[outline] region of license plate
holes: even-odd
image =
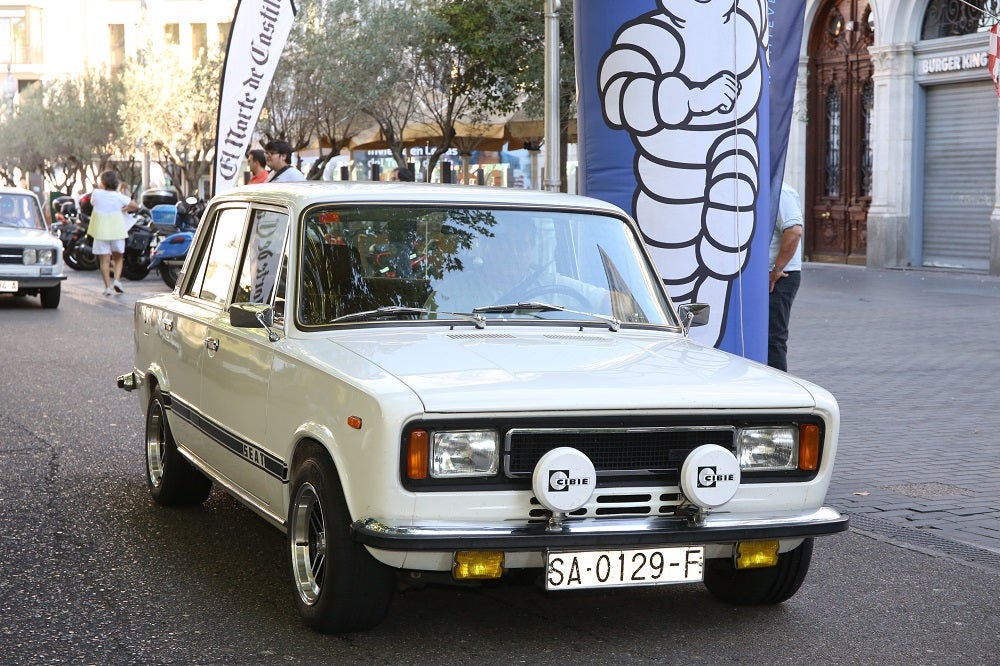
[[[619,550],[573,552],[547,552],[546,590],[586,589],[590,588],[639,586],[703,581],[704,547],[700,546]]]
[[[0,292],[15,292],[19,290],[18,281],[8,280],[0,280]]]

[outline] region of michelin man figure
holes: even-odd
[[[711,324],[693,332],[700,341],[717,346],[725,330],[726,307],[736,279],[748,263],[750,242],[755,228],[761,166],[758,109],[762,101],[767,43],[766,0],[657,0],[657,9],[626,24],[617,32],[611,49],[603,56],[599,70],[599,84],[604,120],[612,128],[628,131],[636,148],[634,168],[637,183],[632,209],[671,296],[676,303],[703,302],[712,306]]]

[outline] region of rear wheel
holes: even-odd
[[[177,448],[169,429],[162,394],[157,386],[153,391],[147,410],[145,431],[146,447],[147,481],[152,497],[156,503],[166,506],[184,506],[202,504],[211,492],[212,482],[183,457]]]
[[[790,598],[797,592],[805,578],[810,565],[813,548],[813,539],[805,539],[799,547],[780,555],[776,566],[764,568],[737,570],[731,559],[711,559],[706,561],[704,584],[713,595],[721,600],[738,605],[765,605],[782,603]]]
[[[59,304],[61,295],[61,284],[54,285],[56,286],[40,289],[40,295],[42,308],[51,309],[57,308]]]
[[[172,289],[176,286],[176,283],[179,276],[180,266],[172,265],[165,263],[163,263],[158,266],[159,274],[166,285]]]
[[[136,252],[127,252],[124,257],[122,275],[126,279],[132,281],[142,280],[147,276],[150,270],[148,264],[148,259],[144,264],[142,255]]]
[[[365,548],[350,538],[350,517],[335,469],[324,452],[316,448],[296,466],[292,480],[292,498],[288,518],[288,546],[297,607],[305,623],[315,630],[326,633],[336,633],[370,629],[381,623],[387,614],[394,586],[393,570],[374,559]]]

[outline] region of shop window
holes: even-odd
[[[920,39],[926,40],[965,35],[989,30],[995,21],[992,17],[1000,15],[1000,0],[931,0],[925,13]]]

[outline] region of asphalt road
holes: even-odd
[[[131,367],[132,303],[141,294],[167,291],[155,276],[128,285],[124,296],[104,298],[96,274],[72,273],[58,311],[41,310],[36,299],[0,298],[0,641],[0,664],[567,664],[647,663],[666,664],[998,664],[1000,566],[935,550],[888,531],[856,529],[818,541],[809,577],[795,598],[774,608],[736,608],[717,602],[698,585],[548,595],[526,584],[470,588],[430,587],[397,594],[386,623],[373,632],[323,637],[304,628],[294,611],[281,534],[217,490],[197,509],[168,510],[152,505],[145,486],[141,431],[143,414],[135,396],[116,389],[113,377]],[[833,299],[814,283],[803,291],[793,322],[793,364],[849,390],[847,371],[824,371],[818,327],[830,322],[811,317],[811,297]],[[872,466],[866,475],[856,447],[847,447],[845,477],[830,498],[842,504],[878,495],[887,485],[882,467]],[[845,414],[847,440],[881,448],[893,445],[861,436],[868,422]],[[859,274],[845,268],[826,277],[851,280]],[[872,400],[860,395],[840,400],[843,407]],[[943,470],[936,470],[939,483],[959,488]],[[861,503],[853,508],[862,517],[871,507]],[[837,307],[851,307],[849,294]],[[989,553],[989,541],[974,545]],[[986,444],[996,450],[995,434]]]

